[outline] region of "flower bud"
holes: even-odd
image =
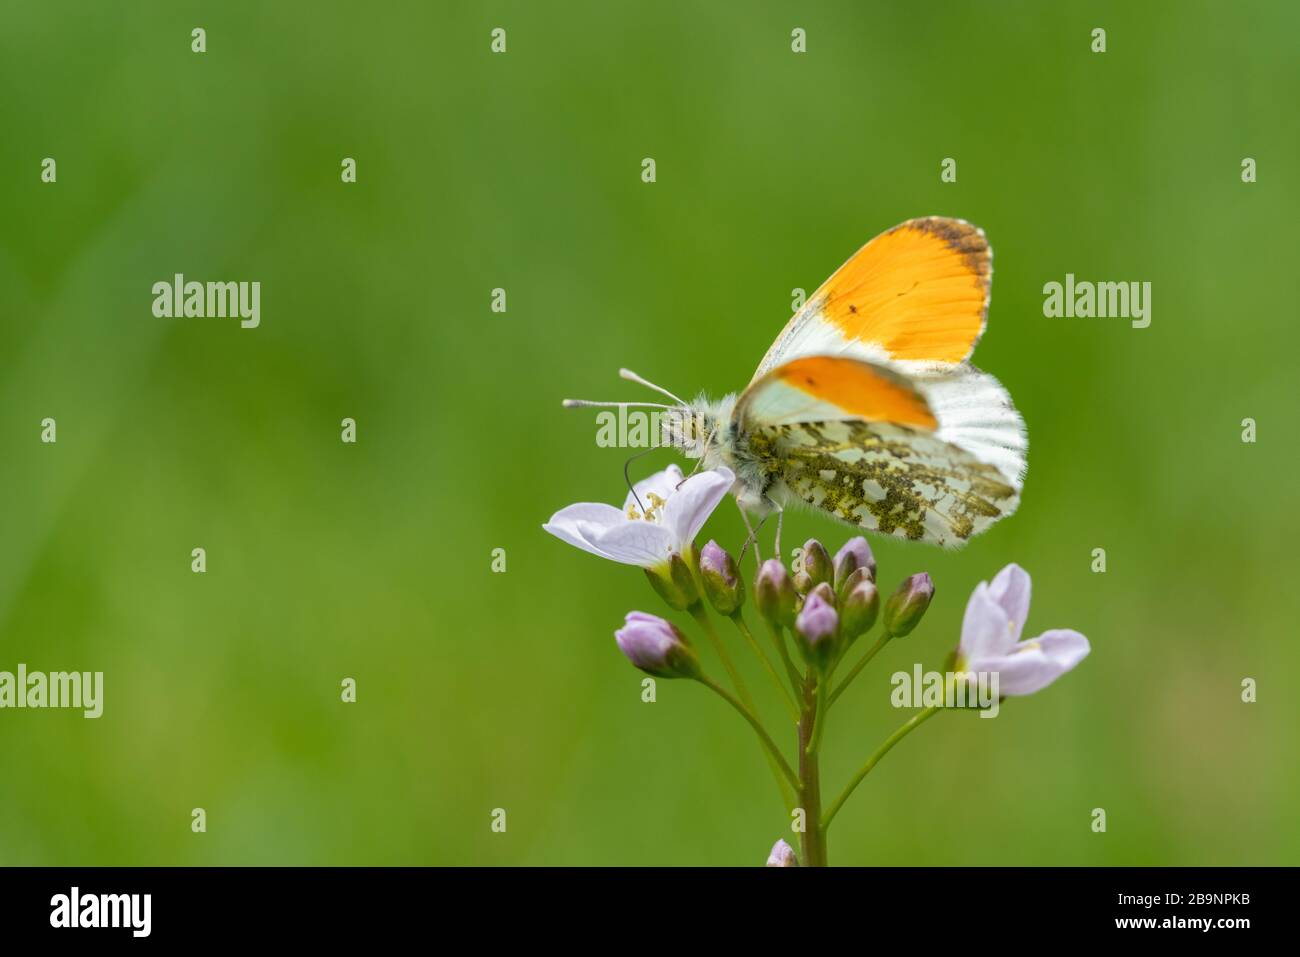
[[[795,631],[802,640],[800,646],[806,659],[816,667],[823,668],[834,660],[838,642],[839,618],[834,608],[827,600],[823,590],[814,589],[807,597],[795,623]]]
[[[799,867],[798,862],[793,848],[784,840],[780,839],[774,845],[770,852],[765,867]]]
[[[934,594],[934,586],[928,573],[920,573],[911,576],[903,581],[885,604],[883,615],[883,622],[886,630],[892,637],[901,637],[910,633],[921,620],[929,606]]]
[[[701,550],[699,567],[705,594],[713,608],[722,615],[729,616],[736,612],[744,602],[744,588],[735,560],[712,539]]]
[[[825,602],[833,608],[837,608],[838,604],[838,600],[832,587],[828,582],[822,582],[811,590],[807,597],[812,597],[812,595],[818,595]]]
[[[877,568],[871,548],[864,537],[856,536],[845,543],[836,554],[833,560],[834,586],[842,596],[845,592],[845,584],[850,575],[858,569],[866,569],[868,577],[874,582]]]
[[[845,596],[862,582],[876,583],[870,572],[866,567],[860,567],[851,572],[840,586],[836,589],[837,593],[842,600]]]
[[[699,601],[699,593],[694,577],[688,564],[681,554],[673,552],[668,561],[652,568],[645,569],[646,576],[654,589],[672,609],[680,611],[688,609]]]
[[[822,544],[815,539],[809,539],[804,545],[801,552],[801,570],[795,577],[795,585],[800,592],[805,594],[818,585],[833,580],[833,571],[830,556]]]
[[[669,678],[694,678],[700,674],[697,657],[683,634],[672,623],[653,615],[633,611],[626,616],[624,627],[615,632],[616,641],[621,651],[636,667],[656,677]]]
[[[840,604],[841,632],[850,643],[871,628],[877,620],[880,607],[879,593],[875,584],[870,578],[866,567],[860,567],[845,581],[846,589]]]
[[[784,565],[778,559],[769,559],[760,567],[754,589],[756,607],[767,620],[777,625],[791,626],[794,622],[797,599],[794,585]]]

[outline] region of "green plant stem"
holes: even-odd
[[[695,602],[689,611],[708,637],[736,687],[736,691],[740,696],[740,702],[735,702],[728,693],[727,699],[742,706],[742,712],[764,740],[764,744],[767,748],[767,766],[772,768],[772,775],[776,780],[776,786],[781,793],[781,801],[789,811],[794,799],[787,786],[787,780],[793,773],[774,745],[770,747],[772,739],[758,722],[758,710],[736,666],[716,630],[701,602]],[[715,690],[723,689],[709,680],[707,686]],[[776,765],[779,758],[781,767]],[[798,791],[798,784],[793,787]]]
[[[834,703],[863,669],[888,642],[892,637],[889,632],[882,629],[882,633],[878,639],[841,682],[830,695],[827,704],[828,709]]]
[[[746,707],[753,711],[754,704],[740,674],[708,615],[701,603],[697,602],[689,608],[689,612],[703,630],[713,646],[739,695]]]
[[[776,647],[786,669],[792,688],[797,694],[802,692],[803,681],[790,656],[783,635],[782,629],[778,626],[765,619],[769,633]]]
[[[817,708],[813,674],[810,670],[802,685],[803,708],[799,728],[799,805],[803,809],[805,830],[802,835],[802,865],[810,867],[826,866],[827,860],[824,828],[821,821],[821,800],[818,755],[815,749],[810,747],[814,726],[817,720]]]
[[[750,725],[756,733],[765,749],[786,783],[796,790],[800,787],[799,778],[781,754],[775,743],[751,711],[724,688],[702,673],[696,680],[716,693],[735,709]]]
[[[814,757],[819,750],[827,721],[828,698],[826,689],[829,679],[829,675],[818,676],[816,691],[816,714],[812,737],[807,746]]]
[[[942,706],[931,706],[918,713],[902,725],[882,743],[878,749],[868,758],[827,812],[821,823],[822,830],[828,829],[835,816],[860,783],[892,747],[936,713],[942,710]]]
[[[760,659],[775,684],[780,691],[789,713],[793,722],[797,723],[799,719],[799,711],[794,699],[769,658],[755,638],[743,618],[739,609],[729,617],[748,642],[755,655]]]

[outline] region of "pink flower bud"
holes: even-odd
[[[894,637],[901,637],[907,635],[914,629],[926,612],[934,595],[934,585],[928,573],[920,573],[911,576],[902,582],[885,604],[883,619],[885,629]]]
[[[820,583],[833,581],[832,563],[829,554],[821,543],[815,539],[809,539],[803,546],[801,553],[801,563],[802,569],[795,579],[796,588],[805,594]]]
[[[877,568],[871,548],[864,537],[856,536],[844,544],[833,559],[834,579],[835,588],[842,593],[847,580],[857,569],[865,569],[868,577],[874,582]]]
[[[788,627],[794,623],[797,595],[793,583],[787,570],[779,560],[769,558],[760,568],[755,585],[755,604],[761,614],[772,623]]]
[[[765,867],[795,867],[799,866],[794,850],[785,840],[781,839],[775,843],[770,852]]]
[[[722,615],[733,615],[744,603],[744,588],[735,560],[712,539],[701,550],[699,567],[705,593],[711,605]]]
[[[615,632],[616,641],[621,651],[636,667],[656,677],[671,678],[692,678],[699,675],[698,660],[683,634],[669,622],[656,616],[634,611],[626,616],[624,627]]]
[[[839,618],[834,608],[824,596],[824,592],[816,589],[807,597],[795,623],[795,631],[802,640],[801,647],[809,661],[819,667],[824,667],[833,660],[836,649],[839,626]]]

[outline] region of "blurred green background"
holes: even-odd
[[[943,663],[971,588],[1014,559],[1035,576],[1029,632],[1074,626],[1092,639],[1092,657],[1045,693],[1008,703],[997,721],[942,715],[889,755],[834,823],[829,856],[837,864],[1300,864],[1295,468],[1296,186],[1299,9],[1279,3],[497,3],[51,3],[7,5],[0,34],[5,133],[0,139],[0,428],[5,493],[0,508],[0,669],[105,671],[105,715],[95,722],[68,711],[0,711],[0,862],[7,864],[758,864],[789,827],[756,744],[736,715],[698,686],[663,681],[652,706],[610,637],[627,609],[660,610],[639,572],[584,555],[540,531],[551,512],[572,501],[622,501],[622,450],[597,448],[594,414],[561,411],[560,397],[647,398],[614,375],[625,364],[679,392],[738,390],[788,316],[792,288],[811,290],[866,239],[906,218],[939,212],[981,224],[996,251],[990,326],[974,360],[1006,384],[1030,426],[1030,467],[1021,511],[958,553],[874,540],[883,586],[928,569],[939,593],[922,628],[885,652],[837,708],[827,734],[824,788],[833,793],[901,717],[887,702],[891,671]],[[262,327],[241,331],[236,320],[154,319],[150,286],[174,275],[262,282]],[[1043,318],[1041,286],[1070,272],[1081,279],[1151,281],[1153,324]],[[789,544],[815,534],[837,548],[849,530],[803,512],[787,520]],[[729,505],[705,529],[735,550],[742,528]],[[774,725],[778,707],[754,667],[749,680]],[[58,444],[38,441],[43,417],[58,419]],[[489,30],[506,28],[508,53],[489,53]],[[358,420],[358,444],[340,443],[342,417]],[[358,679],[358,703],[339,702],[342,678]],[[207,809],[208,833],[190,833],[191,808]],[[507,289],[508,313],[489,311],[491,288]],[[940,183],[942,158],[958,160],[958,183]],[[1258,703],[1240,702],[1242,678],[1259,681]],[[1258,183],[1241,183],[1242,157],[1258,160]],[[1240,441],[1242,418],[1258,419],[1258,443]],[[190,572],[193,547],[207,548],[208,573]],[[58,160],[57,184],[39,182],[45,156]],[[193,27],[206,28],[208,53],[189,51]],[[358,160],[358,183],[339,182],[346,156]],[[807,30],[807,54],[790,52],[792,28]],[[1107,53],[1090,52],[1092,28],[1107,29]],[[675,459],[665,450],[640,461],[646,472]],[[657,183],[640,182],[645,156],[657,160]],[[1107,549],[1108,572],[1089,571],[1096,547]],[[496,807],[508,811],[507,833],[489,829]],[[1108,813],[1105,835],[1089,828],[1095,807]]]

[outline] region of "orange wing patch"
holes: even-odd
[[[857,360],[826,356],[812,356],[793,360],[772,371],[770,377],[806,394],[819,402],[835,406],[848,416],[870,421],[880,421],[917,427],[932,431],[937,428],[937,421],[924,398],[903,379],[880,368]]]
[[[991,279],[991,251],[981,230],[961,220],[936,217],[909,220],[872,239],[830,277],[808,302],[808,308],[818,311],[848,339],[881,345],[894,359],[956,363],[968,358],[985,326]]]

